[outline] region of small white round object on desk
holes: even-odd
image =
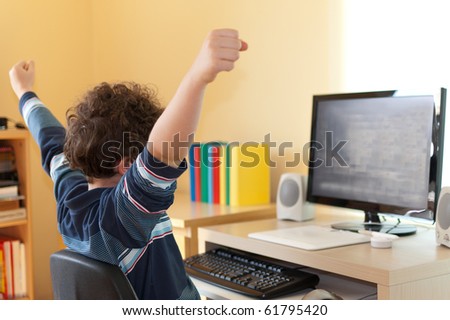
[[[385,238],[381,236],[374,236],[372,237],[371,238],[371,246],[374,248],[391,248],[392,246],[392,239]]]

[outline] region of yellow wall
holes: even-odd
[[[90,1],[28,0],[0,0],[0,38],[1,48],[0,71],[0,114],[21,121],[17,106],[17,100],[9,85],[8,71],[13,64],[22,59],[35,59],[37,71],[35,87],[40,96],[51,108],[60,120],[64,122],[64,112],[77,93],[86,87],[92,78],[91,13]],[[58,249],[58,236],[56,225],[55,203],[52,194],[52,182],[43,172],[40,165],[40,153],[33,142],[31,153],[32,169],[31,176],[33,224],[33,244],[35,295],[37,299],[51,299],[51,287],[49,267],[49,255]]]
[[[272,190],[276,190],[279,175],[285,171],[306,172],[304,167],[286,168],[285,163],[293,160],[293,153],[301,153],[303,144],[309,140],[312,94],[336,91],[340,88],[341,30],[340,14],[341,0],[163,0],[62,0],[0,0],[0,39],[2,46],[2,58],[0,62],[0,114],[20,119],[16,108],[17,102],[9,86],[7,72],[11,65],[21,58],[37,60],[36,90],[62,122],[68,106],[88,87],[100,81],[132,80],[157,86],[164,105],[169,101],[185,71],[193,60],[207,32],[212,28],[231,27],[239,30],[242,38],[249,43],[249,51],[242,54],[233,73],[220,75],[208,89],[197,140],[262,141],[269,133],[274,143],[293,142],[283,157],[276,148],[272,148],[272,159],[278,162],[273,171]],[[38,149],[33,145],[32,155],[33,227],[36,299],[51,299],[48,257],[58,246],[51,181],[40,170]],[[180,190],[188,190],[187,173],[180,182]]]

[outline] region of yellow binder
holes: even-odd
[[[231,147],[229,154],[229,180],[230,206],[237,206],[267,204],[270,203],[270,180],[269,151],[268,147],[264,144],[252,143],[245,143],[241,145]]]

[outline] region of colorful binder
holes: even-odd
[[[214,141],[210,142],[200,143],[193,144],[190,150],[190,176],[191,200],[207,203],[236,206],[266,204],[270,202],[270,171],[267,146],[263,144],[251,143],[245,143],[241,145],[237,143],[232,143],[228,144],[220,141]]]
[[[200,163],[201,159],[200,154],[200,143],[195,143],[190,146],[189,152],[189,162],[190,184],[190,192],[192,201],[201,201],[201,188]]]
[[[248,143],[237,147],[231,147],[229,151],[230,158],[229,177],[229,202],[230,206],[238,206],[264,204],[270,203],[270,169],[269,162],[267,158],[268,154],[268,148],[263,144],[252,144]]]

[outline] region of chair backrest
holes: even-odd
[[[51,275],[54,299],[61,300],[136,300],[137,298],[133,289],[127,278],[118,266],[92,259],[67,249],[53,253],[50,258],[50,263]]]

